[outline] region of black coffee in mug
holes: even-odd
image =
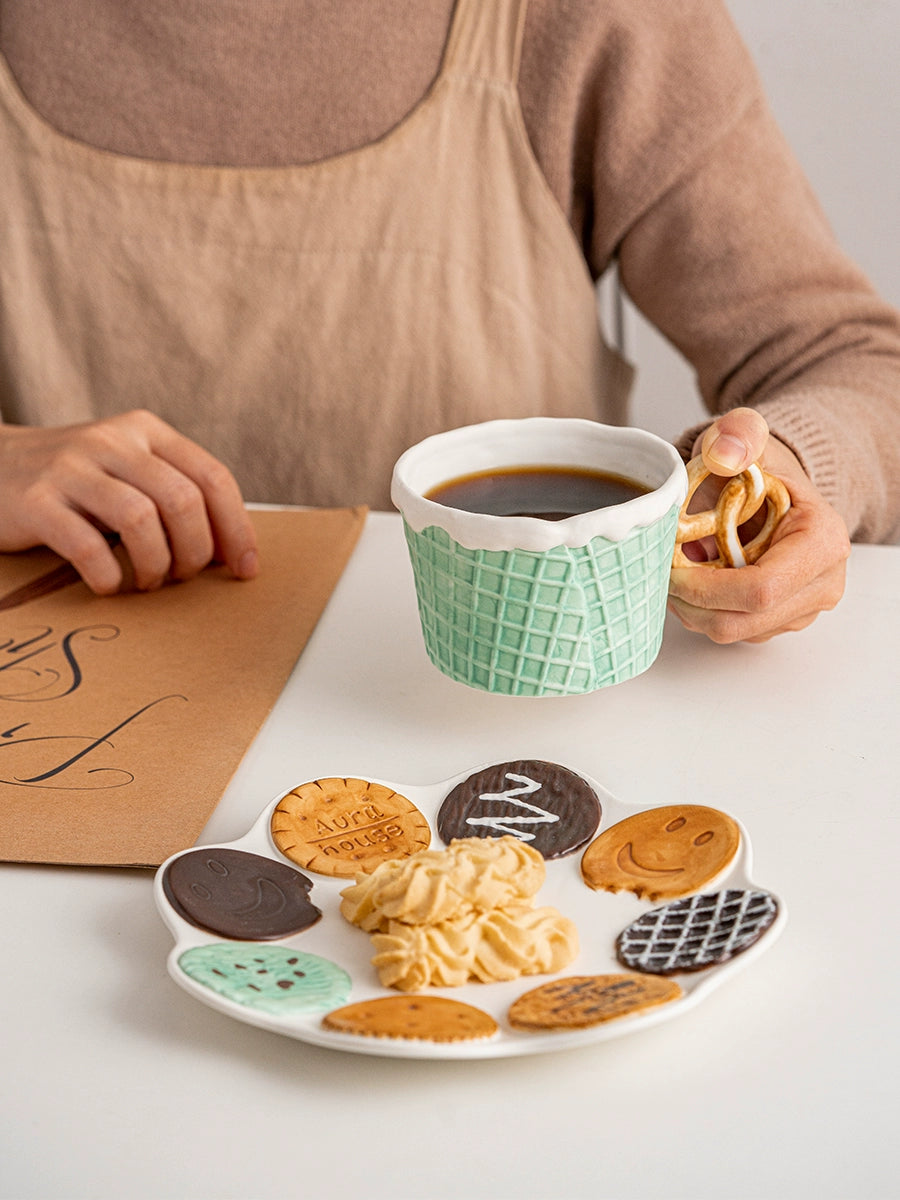
[[[465,475],[441,484],[425,493],[425,498],[446,506],[463,511],[498,516],[530,516],[552,521],[624,503],[653,490],[624,476],[584,468],[540,466],[497,469]]]

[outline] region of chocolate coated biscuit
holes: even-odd
[[[573,852],[590,839],[599,825],[601,808],[595,791],[582,777],[560,765],[539,760],[523,760],[492,765],[470,776],[452,790],[444,800],[437,817],[438,834],[447,845],[454,839],[511,835],[526,842],[546,859],[560,858]]]
[[[171,906],[181,917],[195,925],[228,938],[254,940],[270,940],[288,936],[309,927],[321,918],[321,911],[307,898],[313,882],[286,864],[263,856],[224,847],[211,847],[188,852],[172,860],[163,873],[163,890]]]
[[[776,898],[764,891],[730,889],[715,893],[709,893],[678,900],[646,913],[626,928],[619,936],[616,943],[617,956],[623,965],[634,970],[661,975],[691,972],[720,964],[748,949],[774,923],[778,910]]]

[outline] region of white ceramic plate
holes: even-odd
[[[237,1020],[317,1045],[357,1053],[392,1057],[459,1059],[516,1056],[575,1047],[625,1035],[678,1016],[701,1001],[736,972],[751,964],[780,935],[788,915],[778,896],[776,919],[753,945],[720,965],[673,976],[684,992],[679,999],[584,1029],[529,1032],[511,1028],[506,1015],[513,1000],[555,977],[625,972],[615,955],[615,941],[620,932],[642,914],[667,902],[642,900],[627,892],[592,891],[582,880],[580,865],[585,846],[563,858],[546,862],[546,881],[534,900],[538,906],[551,905],[577,924],[580,955],[556,976],[530,975],[508,982],[428,989],[428,993],[461,1000],[493,1016],[500,1028],[494,1038],[450,1043],[360,1036],[332,1031],[322,1026],[322,1013],[306,1016],[275,1016],[230,1000],[187,976],[179,966],[179,957],[190,948],[228,940],[185,921],[168,902],[161,880],[174,855],[157,870],[154,899],[176,942],[167,963],[171,977],[195,998]],[[260,945],[289,947],[324,958],[346,970],[353,985],[347,1003],[401,993],[381,987],[371,962],[372,950],[369,935],[349,924],[339,913],[340,892],[353,881],[318,875],[307,868],[302,873],[314,882],[309,898],[324,914],[318,922],[300,933]],[[357,772],[334,772],[335,777],[361,778],[393,788],[415,804],[432,826],[432,849],[444,846],[436,832],[436,814],[452,788],[489,764],[483,764],[439,783],[423,786],[388,781]],[[740,849],[727,869],[700,889],[704,894],[724,889],[765,890],[751,880],[751,845],[746,831],[740,823]],[[268,804],[243,839],[222,845],[287,863],[272,841],[269,818],[287,789]],[[578,772],[595,790],[602,808],[598,833],[639,810],[621,803],[596,781]]]

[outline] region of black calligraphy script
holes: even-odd
[[[87,642],[110,642],[121,636],[119,627],[106,624],[80,627],[59,635],[48,625],[0,643],[0,784],[68,790],[92,790],[128,786],[136,776],[122,764],[108,765],[109,753],[116,750],[115,736],[156,707],[174,700],[188,701],[184,695],[173,693],[145,702],[115,721],[108,729],[93,733],[35,731],[30,720],[2,729],[4,703],[49,705],[89,685],[79,649]]]
[[[77,690],[83,682],[83,673],[76,652],[76,644],[86,640],[107,641],[118,638],[121,631],[117,626],[106,624],[76,628],[58,638],[51,626],[43,626],[24,636],[9,638],[0,645],[0,700],[42,702],[63,697]]]

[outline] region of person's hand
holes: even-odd
[[[122,587],[123,570],[103,531],[117,533],[129,559],[136,589],[155,589],[168,580],[189,580],[211,562],[224,562],[237,578],[252,578],[257,572],[256,536],[233,474],[216,458],[148,411],[133,411],[107,419],[69,427],[43,428],[0,425],[0,552],[19,551],[44,544],[72,563],[90,588],[98,594],[112,594]]]
[[[770,546],[755,564],[740,568],[680,567],[671,570],[668,606],[687,629],[704,634],[717,643],[766,641],[777,633],[800,630],[838,603],[843,593],[850,543],[845,523],[814,487],[794,454],[780,441],[769,437],[765,419],[752,409],[737,409],[721,417],[707,429],[694,452],[700,452],[713,475],[696,494],[700,507],[711,507],[727,477],[737,474],[759,460],[766,471],[784,481],[793,505],[776,529]],[[709,557],[709,548],[697,543],[692,554],[698,559]]]

